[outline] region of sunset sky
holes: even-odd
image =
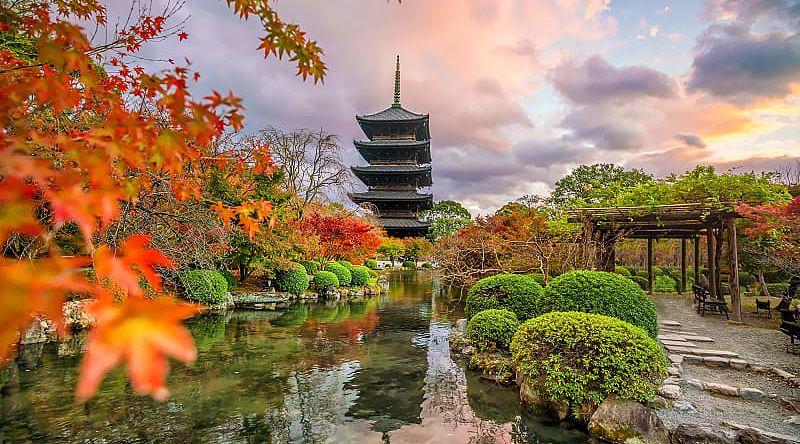
[[[274,3],[284,20],[298,22],[324,49],[329,72],[323,85],[298,79],[290,62],[263,58],[256,49],[260,32],[257,23],[242,23],[217,0],[189,0],[180,12],[190,39],[179,44],[177,37],[148,47],[152,57],[189,58],[202,77],[193,90],[200,95],[212,89],[233,92],[245,100],[248,131],[271,125],[283,128],[317,128],[340,135],[348,164],[363,164],[351,140],[364,137],[353,116],[382,110],[392,103],[395,54],[402,58],[402,105],[412,111],[430,114],[435,200],[456,199],[476,214],[490,212],[506,202],[526,194],[546,194],[557,179],[577,165],[606,162],[644,169],[658,176],[704,164],[759,171],[795,161],[800,153],[800,3],[796,0],[623,1],[619,0],[405,0],[399,2],[378,0],[284,0]]]

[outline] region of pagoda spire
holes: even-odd
[[[400,100],[400,58],[397,54],[396,65],[395,81],[394,96],[394,101],[392,107],[401,107]]]

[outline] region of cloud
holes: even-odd
[[[706,144],[698,135],[694,134],[687,134],[679,133],[674,135],[676,139],[684,143],[688,146],[699,148],[706,148]]]
[[[676,83],[671,77],[656,70],[643,66],[632,66],[617,68],[611,65],[601,55],[594,55],[580,64],[569,61],[565,62],[553,71],[552,76],[553,86],[565,97],[574,103],[583,104],[607,101],[626,101],[641,97],[672,97],[676,95],[677,87]]]
[[[654,25],[650,27],[649,33],[651,37],[655,37],[658,35],[660,28],[658,25]]]
[[[661,15],[668,13],[671,9],[670,6],[664,6],[664,7],[656,12],[656,14]]]

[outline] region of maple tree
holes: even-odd
[[[63,0],[54,4],[36,0],[0,4],[0,115],[3,119],[0,131],[0,243],[26,237],[36,249],[25,258],[0,260],[0,303],[4,309],[0,319],[0,363],[9,357],[19,334],[37,314],[48,316],[63,334],[62,306],[67,291],[91,293],[96,299],[91,309],[97,321],[89,336],[77,393],[82,400],[91,396],[108,370],[125,363],[135,391],[162,399],[166,396],[167,355],[188,363],[195,359],[193,340],[180,322],[198,309],[166,297],[148,300],[142,294],[140,275],[156,290],[162,287],[157,267],[171,267],[174,262],[150,245],[150,238],[142,233],[104,244],[102,233],[120,217],[121,206],[133,207],[142,193],[166,183],[177,201],[202,200],[201,182],[207,169],[213,165],[268,174],[273,170],[267,145],[252,151],[247,159],[236,152],[218,152],[212,147],[225,131],[242,129],[243,105],[237,96],[215,92],[197,100],[189,91],[189,83],[200,75],[171,61],[169,68],[152,74],[138,64],[136,54],[145,43],[168,36],[165,15],[144,15],[118,32],[112,42],[95,47],[80,24],[106,25],[106,8],[95,0]],[[268,0],[227,0],[228,6],[243,19],[257,18],[266,32],[259,47],[268,56],[287,57],[298,66],[299,76],[322,81],[325,71],[321,49],[295,24],[282,22]],[[262,198],[228,205],[220,201],[209,206],[225,224],[236,224],[252,238],[271,217],[272,205]],[[86,255],[67,259],[54,240],[61,230],[76,226]],[[100,279],[92,283],[81,269],[92,265]],[[181,30],[176,35],[181,42],[190,36]],[[113,289],[125,292],[121,301]]]
[[[314,253],[310,257],[316,257],[328,259],[344,259],[359,263],[368,257],[374,255],[381,241],[379,230],[376,226],[366,221],[341,211],[325,214],[318,210],[313,210],[305,215],[303,219],[297,222],[297,227],[300,232],[312,238],[317,244]]]

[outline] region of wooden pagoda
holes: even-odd
[[[432,194],[420,193],[418,189],[432,186],[429,122],[429,114],[418,114],[404,109],[400,102],[400,68],[398,55],[395,79],[394,102],[389,108],[373,114],[356,116],[357,122],[369,140],[355,140],[354,145],[370,166],[355,166],[350,169],[368,187],[368,191],[350,194],[351,200],[359,205],[367,205],[377,211],[380,222],[390,237],[418,237],[426,235],[430,224],[418,218],[418,213],[432,207]]]

